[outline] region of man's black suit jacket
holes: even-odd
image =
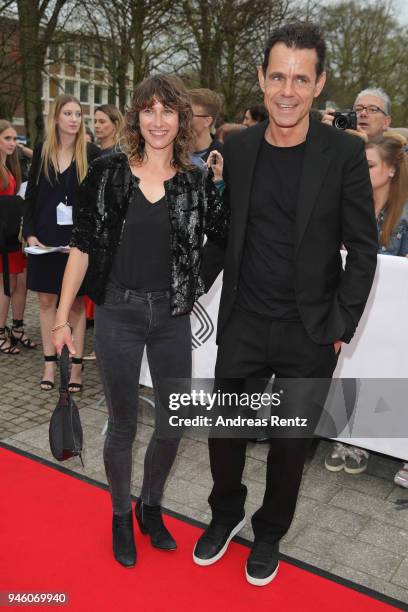
[[[377,263],[378,240],[370,179],[363,141],[359,138],[318,122],[311,117],[297,204],[295,257],[295,293],[301,319],[311,339],[319,344],[328,344],[340,339],[348,343],[354,334],[369,295]],[[232,211],[226,253],[208,242],[205,248],[202,269],[202,276],[208,290],[224,266],[223,286],[218,319],[217,341],[230,316],[236,299],[245,240],[253,177],[258,153],[268,123],[267,121],[233,135],[224,145],[225,182],[226,180],[225,198]],[[343,244],[348,253],[345,270],[343,272],[340,249]]]

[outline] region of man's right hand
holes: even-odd
[[[333,123],[334,118],[332,113],[336,112],[335,109],[331,108],[326,108],[321,121],[326,124],[328,125],[332,125]]]
[[[29,236],[27,239],[27,244],[30,246],[37,246],[42,248],[46,248],[46,245],[42,244],[35,236]]]

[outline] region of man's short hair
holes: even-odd
[[[379,88],[366,88],[357,94],[356,100],[360,97],[364,95],[372,95],[378,97],[383,100],[384,104],[384,111],[388,117],[391,115],[391,102],[389,97],[387,93],[383,89]]]
[[[190,99],[192,104],[202,106],[205,112],[209,116],[213,118],[213,125],[217,117],[221,110],[222,106],[222,102],[220,96],[215,92],[209,89],[205,88],[198,88],[189,90]]]
[[[303,22],[297,21],[282,26],[273,30],[267,42],[264,54],[264,60],[262,66],[265,75],[268,66],[270,53],[274,45],[278,43],[284,43],[288,48],[303,49],[315,49],[317,54],[316,72],[317,78],[323,73],[324,69],[326,54],[326,44],[318,25],[310,22]]]

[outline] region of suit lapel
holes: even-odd
[[[236,155],[233,174],[231,178],[234,185],[234,190],[231,194],[233,201],[233,215],[234,219],[233,232],[234,257],[238,271],[240,263],[247,226],[247,221],[254,173],[259,149],[263,140],[268,121],[264,121],[257,126],[249,128],[246,141]]]
[[[311,118],[310,121],[310,127],[306,142],[306,146],[304,160],[299,188],[299,192],[297,205],[296,222],[295,256],[299,247],[312,212],[322,186],[330,161],[328,144],[329,128],[326,126]]]

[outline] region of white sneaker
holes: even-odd
[[[408,488],[408,463],[404,463],[400,469],[396,474],[394,478],[394,483],[399,486],[406,488]]]
[[[325,459],[325,466],[327,470],[334,472],[340,471],[344,468],[347,452],[347,448],[343,443],[335,442],[332,449],[326,456]]]
[[[351,446],[347,448],[347,454],[345,460],[344,471],[347,473],[356,475],[362,473],[367,469],[369,454],[366,450],[357,447]]]

